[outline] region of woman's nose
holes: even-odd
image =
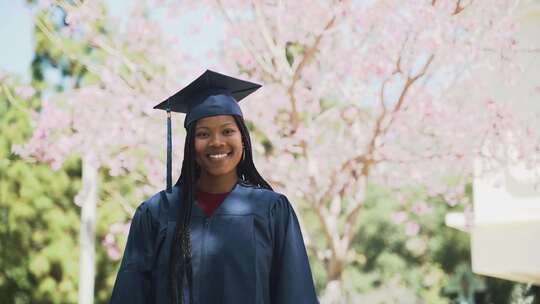
[[[221,136],[219,135],[212,135],[209,144],[211,146],[221,146],[224,142]]]

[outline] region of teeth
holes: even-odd
[[[209,157],[213,159],[221,159],[227,156],[226,152],[225,154],[209,154]]]

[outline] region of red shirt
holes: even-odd
[[[198,190],[196,194],[196,199],[199,206],[207,216],[211,216],[213,212],[217,209],[224,200],[229,193],[230,192],[222,193],[210,193]]]

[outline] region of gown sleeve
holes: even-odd
[[[307,304],[318,303],[308,259],[301,231],[297,217],[288,199],[284,196],[280,196],[277,202],[271,207],[270,220],[273,237],[273,254],[271,274],[271,289],[270,291],[272,303],[287,304],[291,303],[300,304]]]
[[[142,203],[137,209],[132,220],[127,242],[121,264],[114,286],[111,299],[110,304],[130,303],[131,304],[144,304],[151,303],[151,270],[153,258],[154,243],[156,226],[147,203]]]

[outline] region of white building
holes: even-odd
[[[475,168],[477,173],[473,183],[474,199],[474,212],[470,223],[466,223],[464,214],[453,213],[446,215],[446,224],[451,227],[469,232],[471,236],[472,269],[475,273],[520,282],[540,285],[540,184],[537,176],[531,171],[518,166],[504,170],[492,176],[480,177],[478,173],[482,170],[478,161]],[[524,51],[520,54],[519,61],[525,68],[523,75],[516,79],[517,85],[510,89],[497,86],[500,79],[493,73],[489,77],[493,79],[493,93],[502,99],[511,100],[512,107],[524,112],[540,109],[540,92],[535,91],[540,89],[540,1],[536,0],[523,1],[516,14],[520,27],[518,39],[525,44]]]

